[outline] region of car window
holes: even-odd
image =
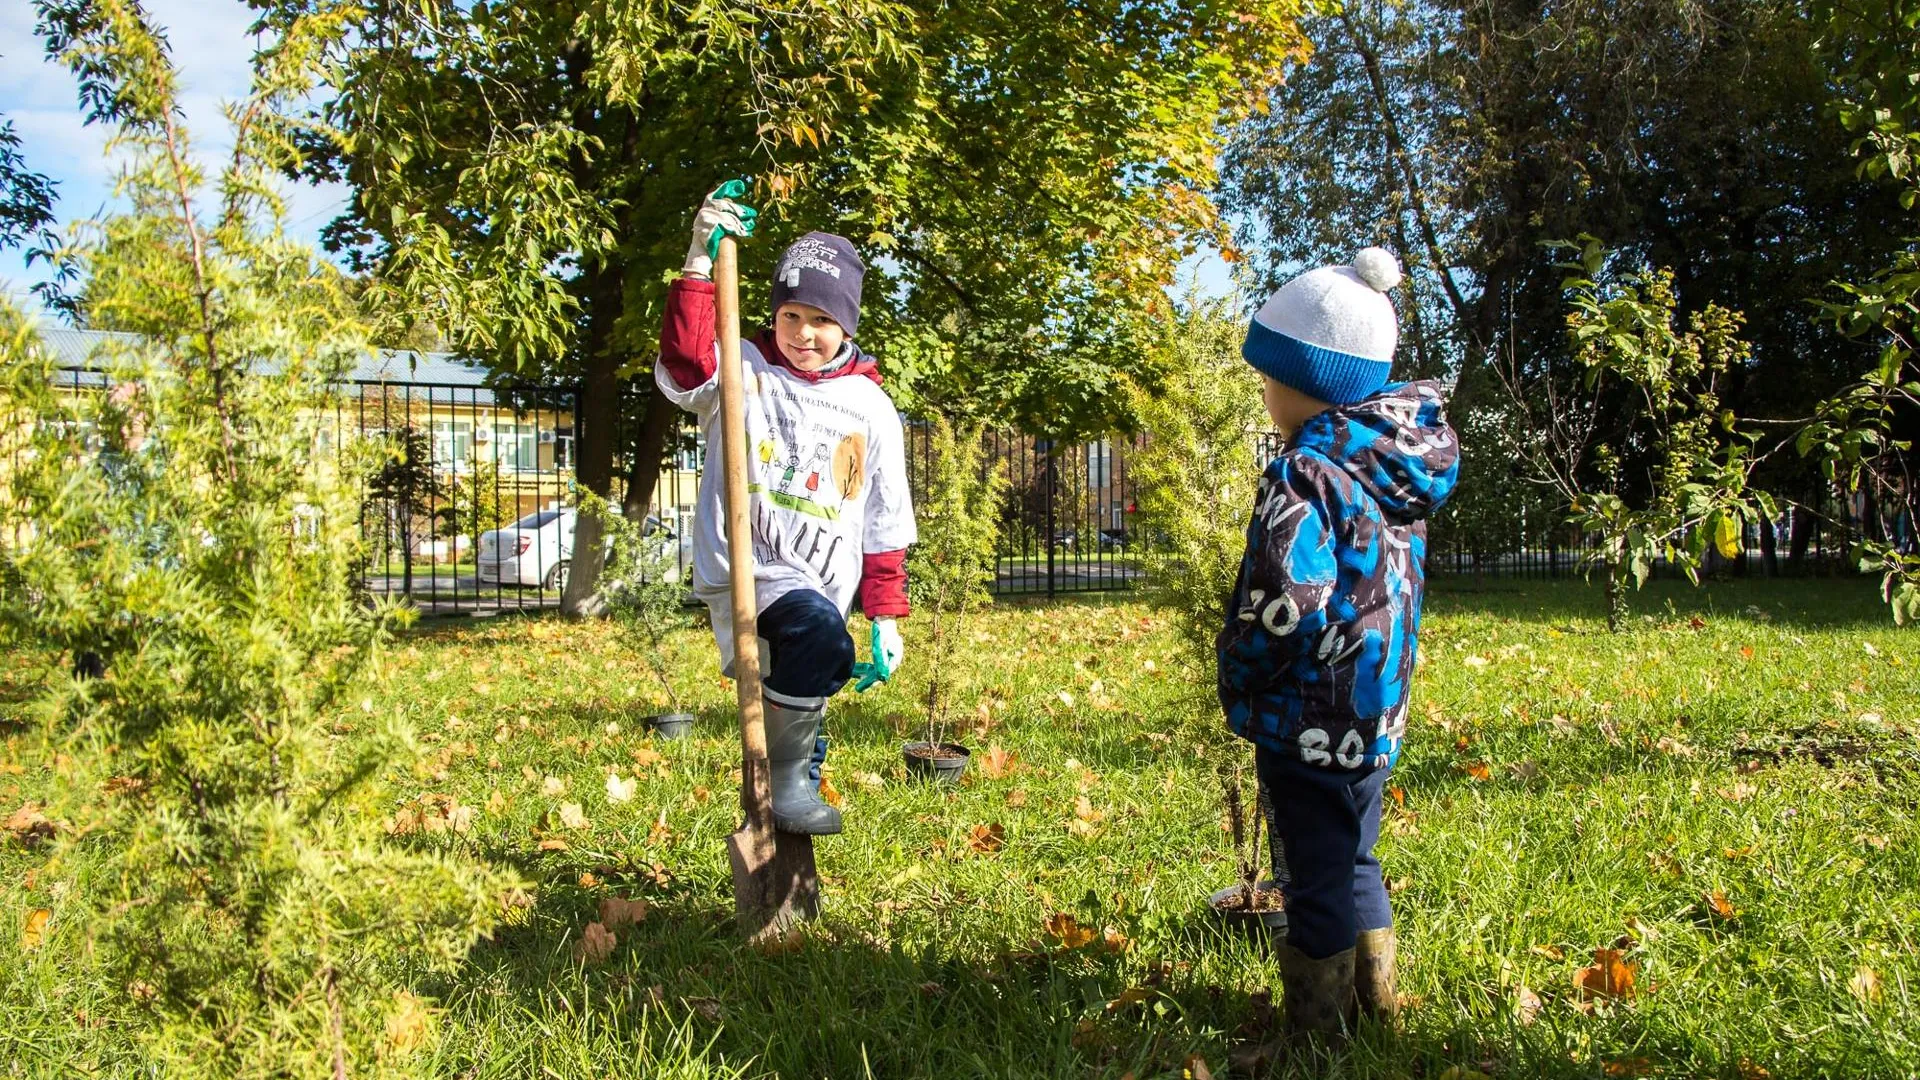
[[[561,511],[551,510],[532,513],[515,522],[515,527],[521,529],[538,529],[553,521],[561,516]]]

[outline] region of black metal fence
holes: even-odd
[[[376,595],[405,595],[429,610],[476,610],[554,606],[563,592],[572,551],[579,391],[573,387],[507,386],[363,380],[347,384],[321,437],[337,451],[357,440],[379,439],[404,450],[369,482],[360,524],[369,547],[365,581]],[[988,431],[987,458],[1009,481],[1001,508],[994,592],[1004,595],[1081,593],[1128,589],[1140,578],[1148,535],[1139,527],[1128,458],[1141,444],[1126,437],[1070,445],[1008,431]],[[1516,526],[1511,537],[1475,535],[1436,520],[1429,555],[1429,573],[1558,579],[1586,572],[1599,541],[1555,520]],[[1826,495],[1787,505],[1778,521],[1747,525],[1740,559],[1715,559],[1710,569],[1735,573],[1826,572],[1845,568],[1852,536],[1847,505]],[[691,423],[683,417],[648,504],[648,518],[677,542],[681,574],[689,572],[695,503],[706,451]],[[930,431],[922,424],[907,424],[909,483],[918,498],[931,466]],[[620,501],[632,461],[635,430],[622,429],[617,435],[614,501]],[[75,391],[103,386],[100,372],[74,369],[63,373]],[[627,429],[640,414],[641,394],[635,387],[619,412]],[[1263,458],[1278,452],[1279,439],[1269,433],[1258,438]]]

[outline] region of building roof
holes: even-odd
[[[348,382],[468,387],[481,388],[487,385],[485,369],[454,354],[405,350],[375,350],[362,356],[347,376]],[[97,367],[96,356],[103,346],[111,342],[133,343],[138,335],[43,325],[37,332],[62,368],[85,369]],[[77,381],[92,381],[81,375]]]

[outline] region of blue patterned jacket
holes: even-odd
[[[1233,731],[1256,744],[1311,764],[1348,769],[1385,767],[1396,761],[1403,733],[1424,588],[1427,517],[1449,497],[1458,478],[1458,442],[1445,417],[1441,386],[1426,381],[1388,385],[1369,399],[1328,410],[1310,419],[1263,473],[1240,573],[1217,644],[1219,696]]]

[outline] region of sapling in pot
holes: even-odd
[[[604,613],[643,660],[666,697],[670,711],[646,717],[641,722],[664,738],[680,738],[690,733],[695,717],[683,710],[664,645],[668,633],[683,620],[684,589],[679,580],[678,551],[674,536],[663,526],[629,520],[605,500],[589,492],[581,492],[580,513],[598,520],[608,549],[602,573]]]
[[[909,579],[915,609],[928,625],[925,739],[902,746],[908,771],[951,782],[957,781],[970,754],[965,747],[950,741],[949,717],[956,698],[964,686],[954,672],[958,643],[970,612],[990,600],[999,506],[1006,484],[995,462],[988,459],[977,423],[957,427],[951,418],[936,413],[928,425],[928,462],[922,497],[916,509],[920,540],[909,554]]]
[[[1221,770],[1229,829],[1234,843],[1238,882],[1211,895],[1208,906],[1230,926],[1248,931],[1285,933],[1284,896],[1277,880],[1259,881],[1261,834],[1264,826],[1271,833],[1267,791],[1262,787],[1258,793],[1258,812],[1249,815],[1245,809],[1239,768]],[[1269,844],[1278,844],[1270,835]]]

